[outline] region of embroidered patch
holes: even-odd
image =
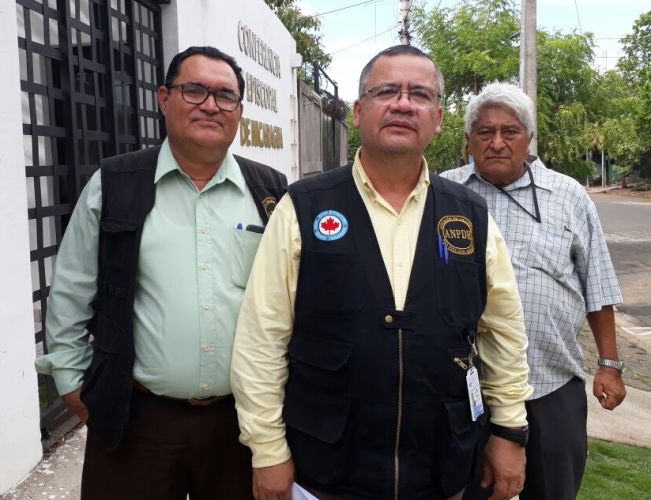
[[[461,255],[472,255],[474,252],[474,246],[473,227],[472,223],[468,218],[458,215],[442,217],[438,223],[438,233],[449,252]]]
[[[340,239],[347,233],[348,227],[348,221],[344,215],[334,210],[327,210],[318,214],[315,219],[313,225],[313,230],[314,234],[319,240],[326,241],[332,241]]]
[[[270,196],[263,199],[261,203],[265,212],[268,218],[269,217],[270,217],[274,210],[276,206],[277,202],[276,198]]]

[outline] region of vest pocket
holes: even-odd
[[[134,247],[136,244],[136,226],[129,221],[109,218],[100,221],[99,254],[100,269],[99,274],[104,283],[110,283],[115,286],[120,286],[128,281],[132,271],[131,267],[133,263],[131,258],[134,253]],[[113,258],[107,257],[112,254]],[[119,255],[119,259],[114,257]]]
[[[231,280],[234,285],[241,288],[245,288],[247,284],[249,276],[262,235],[258,233],[232,228],[230,231],[230,244]]]
[[[481,307],[482,300],[478,272],[479,266],[473,262],[467,262],[450,259],[449,263],[438,262],[436,266],[436,282],[438,297],[438,310],[444,321],[450,326],[474,328],[482,312]]]
[[[300,473],[325,485],[337,482],[347,470],[346,460],[350,455],[351,429],[346,427],[351,403],[347,391],[348,380],[347,365],[352,349],[351,344],[335,343],[307,338],[300,335],[292,338],[289,345],[290,371],[283,414],[286,425],[286,432],[289,445]]]
[[[480,433],[479,428],[479,422],[472,422],[468,400],[453,400],[444,403],[448,419],[449,430],[448,439],[448,445],[444,450],[442,458],[443,469],[440,478],[441,484],[446,495],[452,495],[468,484],[476,466],[479,454],[478,445]]]

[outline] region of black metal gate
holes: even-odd
[[[156,99],[156,89],[163,80],[160,7],[158,2],[147,0],[16,0],[25,161],[26,167],[36,353],[47,353],[43,326],[52,270],[57,251],[71,213],[83,187],[96,169],[100,160],[105,157],[159,144],[164,136],[163,124],[159,117]],[[45,440],[67,418],[52,379],[38,375],[42,433]]]

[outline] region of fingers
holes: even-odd
[[[608,367],[599,371],[595,377],[593,388],[593,394],[598,400],[601,406],[605,409],[612,410],[618,406],[624,399],[626,395],[626,388],[620,374],[612,372]]]
[[[482,467],[482,478],[480,483],[482,488],[486,488],[492,484],[494,479],[493,471],[491,466],[485,461]]]
[[[523,484],[519,481],[513,481],[497,480],[494,486],[493,494],[489,498],[489,500],[509,500],[517,495],[521,492],[523,488]]]
[[[86,423],[89,417],[89,413],[87,407],[83,402],[80,397],[80,390],[77,390],[70,393],[63,395],[62,398],[67,407],[78,417],[83,424],[87,424]]]

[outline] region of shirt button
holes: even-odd
[[[210,349],[210,345],[205,345],[204,344],[203,349],[206,352],[210,352],[211,348]]]
[[[208,265],[204,263],[203,262],[200,266],[201,271],[202,270],[206,270],[208,269]]]
[[[206,227],[202,227],[199,229],[200,233],[204,234],[207,233],[207,229]]]
[[[393,323],[394,319],[392,315],[386,315],[384,318],[385,323],[389,324]]]
[[[207,304],[203,304],[202,307],[205,310],[209,310],[210,306]]]
[[[204,384],[202,387],[203,390],[206,391],[209,389],[209,385],[208,384]]]

